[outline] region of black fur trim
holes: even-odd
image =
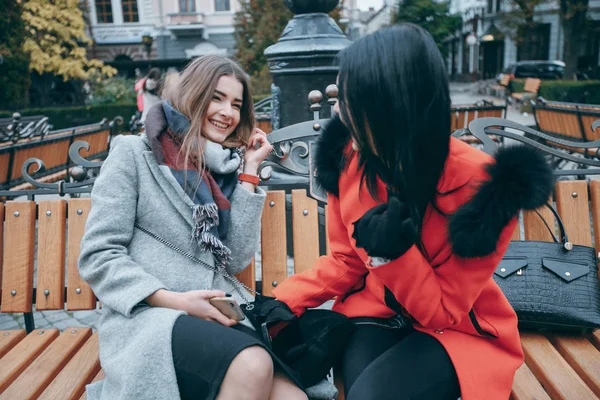
[[[481,257],[494,253],[502,230],[521,209],[532,210],[543,206],[549,199],[553,189],[554,179],[553,174],[542,153],[532,147],[524,146],[508,146],[500,148],[496,156],[496,162],[491,164],[486,168],[491,178],[483,183],[471,200],[459,208],[449,221],[449,236],[455,254],[461,257]]]
[[[342,122],[338,115],[334,115],[325,126],[322,133],[317,140],[317,150],[315,156],[315,164],[317,171],[316,181],[329,193],[339,197],[339,191],[338,184],[341,171],[345,165],[345,160],[344,149],[350,139],[350,135],[348,130]]]

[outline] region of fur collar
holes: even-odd
[[[495,251],[497,243],[503,229],[521,210],[532,210],[543,206],[552,194],[554,182],[553,174],[542,153],[531,146],[502,146],[495,155],[495,162],[489,164],[486,168],[489,178],[480,184],[473,197],[450,216],[449,227],[449,237],[454,253],[461,257],[483,257]],[[317,141],[318,145],[315,157],[315,163],[318,172],[316,180],[328,193],[339,196],[338,184],[340,175],[345,166],[348,157],[347,150],[350,137],[349,132],[336,115],[327,124]]]
[[[345,149],[349,142],[350,138],[350,134],[348,130],[341,121],[340,117],[336,114],[327,122],[322,133],[317,140],[317,150],[315,156],[315,164],[317,172],[316,181],[320,185],[329,193],[339,197],[339,191],[338,184],[340,175],[345,166],[347,156]]]

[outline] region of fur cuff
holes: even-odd
[[[496,156],[496,162],[489,165],[487,169],[490,179],[484,182],[470,201],[460,207],[450,219],[449,226],[449,236],[455,254],[461,257],[483,257],[494,252],[502,231],[510,221],[518,214],[520,209],[531,210],[536,209],[544,205],[552,195],[554,180],[553,174],[542,153],[532,147],[524,146],[506,146],[500,148]]]

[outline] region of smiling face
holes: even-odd
[[[201,130],[204,137],[216,143],[223,143],[236,129],[240,121],[240,114],[243,103],[244,87],[233,75],[225,75],[220,77],[210,103],[205,114]]]

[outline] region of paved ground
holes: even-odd
[[[477,84],[469,83],[454,83],[450,85],[451,98],[453,104],[472,104],[482,100],[488,100],[500,104],[504,103],[504,100],[499,98],[487,95],[484,95],[477,93]],[[529,126],[535,125],[535,120],[532,114],[528,113],[521,113],[517,108],[509,106],[507,110],[507,119],[511,120],[524,125]]]
[[[34,319],[36,328],[56,328],[63,330],[69,327],[91,327],[95,329],[100,315],[102,311],[96,310],[91,311],[77,311],[73,312],[61,311],[46,311],[34,312]],[[502,100],[488,96],[477,94],[477,89],[475,84],[451,84],[451,96],[453,104],[471,104],[483,99],[492,100],[496,102],[501,102]],[[13,329],[25,329],[24,318],[22,314],[3,314],[0,314],[0,330]],[[533,116],[520,113],[513,108],[509,108],[507,114],[507,118],[525,125],[534,125],[535,122]],[[289,274],[293,269],[293,263],[289,259],[288,264]],[[257,258],[257,271],[260,271],[260,255]]]

